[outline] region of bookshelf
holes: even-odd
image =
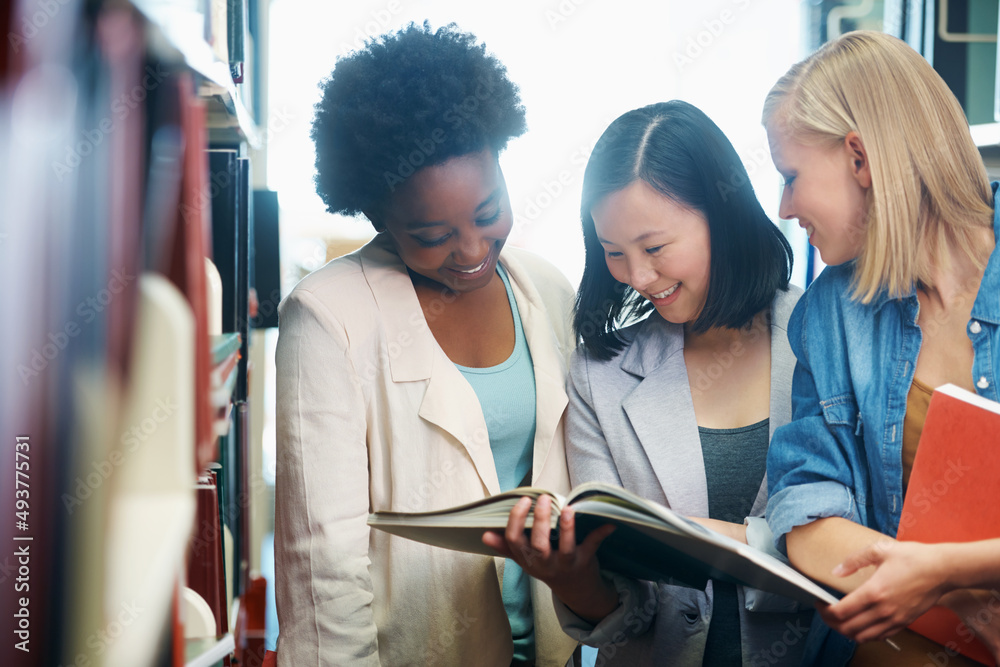
[[[30,497],[5,478],[0,487],[5,508],[24,498],[27,522],[4,512],[0,528],[8,545],[19,539],[31,549],[31,579],[22,602],[12,592],[13,580],[0,573],[0,607],[8,636],[17,636],[19,609],[24,608],[23,647],[8,641],[0,650],[0,665],[98,664],[106,666],[260,664],[258,635],[260,584],[250,571],[248,467],[252,406],[249,378],[253,224],[252,158],[266,143],[252,111],[267,108],[255,96],[256,64],[266,62],[266,43],[249,32],[248,14],[267,15],[259,0],[94,0],[78,3],[54,2],[44,16],[32,2],[2,3],[0,27],[17,38],[0,60],[0,279],[12,287],[0,299],[11,324],[0,327],[0,430],[30,451]],[[202,591],[216,590],[209,607],[218,625],[209,637],[185,638],[184,586],[198,567]],[[229,183],[220,189],[212,161],[221,153],[234,165]],[[201,492],[212,489],[208,505]]]
[[[148,38],[151,52],[164,61],[183,65],[202,77],[199,93],[209,104],[209,116],[212,121],[213,138],[216,142],[235,143],[245,141],[250,148],[259,149],[264,141],[253,117],[246,107],[241,93],[233,82],[229,64],[221,61],[203,37],[205,18],[204,12],[188,3],[172,2],[161,0],[130,0],[148,22]]]

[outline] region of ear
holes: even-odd
[[[844,147],[849,159],[851,173],[854,178],[863,188],[867,189],[871,187],[872,182],[870,166],[866,150],[862,141],[857,132],[851,131],[846,136],[844,140]]]

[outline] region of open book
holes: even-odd
[[[546,494],[553,498],[552,527],[553,540],[557,539],[559,511],[570,504],[575,510],[578,543],[593,530],[610,522],[618,527],[601,545],[597,555],[603,569],[635,578],[704,589],[709,579],[718,579],[755,588],[808,604],[818,601],[832,604],[838,599],[820,586],[788,565],[756,549],[708,529],[655,502],[646,500],[624,489],[601,483],[588,483],[578,486],[566,498],[535,487],[523,487],[467,504],[443,510],[419,513],[378,512],[370,515],[368,522],[370,526],[399,536],[431,545],[459,551],[497,556],[480,541],[485,530],[505,530],[510,511],[521,497],[528,496],[534,499]],[[530,529],[533,517],[529,514],[526,527]]]

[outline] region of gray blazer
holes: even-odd
[[[708,495],[700,439],[683,353],[683,326],[666,322],[654,312],[650,317],[620,332],[627,345],[612,361],[596,361],[578,349],[571,360],[566,441],[567,456],[572,486],[593,480],[621,486],[687,516],[708,517]],[[712,583],[703,591],[612,576],[623,603],[595,628],[556,600],[557,613],[565,631],[577,640],[600,648],[599,664],[644,665],[660,664],[701,666],[712,612]],[[801,612],[791,600],[739,587],[743,665],[798,665],[812,611]],[[771,334],[770,433],[791,419],[791,382],[795,361],[787,340],[786,323],[802,290],[792,286],[787,292],[779,292],[772,303]],[[767,499],[766,475],[762,481],[748,521],[748,543],[777,556],[763,517]]]

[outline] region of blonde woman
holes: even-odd
[[[775,433],[768,455],[769,502],[767,519],[778,544],[800,570],[841,591],[853,591],[872,574],[870,566],[844,578],[833,571],[850,553],[895,536],[931,387],[950,382],[997,401],[1000,364],[1000,255],[995,251],[1000,222],[996,212],[997,183],[991,187],[958,102],[927,62],[902,41],[880,33],[854,31],[825,46],[782,76],[767,97],[763,114],[774,162],[786,181],[779,212],[782,218],[797,218],[828,267],[804,295],[790,318],[788,333],[797,364],[793,382],[793,420]],[[817,623],[805,658],[819,664],[847,664],[856,644]],[[961,588],[940,599],[964,618],[974,617],[987,601]],[[904,655],[878,656],[885,644],[863,644],[851,664],[912,664]],[[1000,656],[1000,614],[991,623],[969,625],[996,656]],[[901,643],[923,664],[929,658],[920,638],[907,634]],[[949,658],[949,665],[963,664],[958,656]],[[868,639],[883,636],[884,625]]]

